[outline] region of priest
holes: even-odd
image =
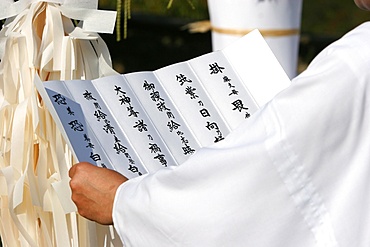
[[[86,163],[75,164],[70,170],[72,197],[81,215],[102,224],[113,224],[125,246],[246,246],[261,247],[366,246],[370,246],[370,64],[370,23],[364,23],[322,51],[302,74],[294,79],[291,86],[279,94],[220,143],[200,150],[184,163],[177,167],[160,170],[155,173],[128,180],[118,173]],[[370,0],[354,0],[360,8],[370,10]]]

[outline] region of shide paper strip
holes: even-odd
[[[0,190],[0,234],[4,246],[39,246],[122,246],[111,227],[99,227],[77,215],[75,207],[70,198],[68,170],[76,160],[51,116],[34,85],[34,78],[39,76],[41,80],[84,79],[93,79],[103,76],[117,74],[112,68],[108,48],[96,32],[112,33],[115,20],[116,12],[97,10],[97,1],[82,0],[48,1],[22,0],[15,2],[8,0],[0,0],[0,19],[7,18],[0,33]],[[71,19],[81,20],[79,26],[75,28]],[[95,22],[99,18],[104,19],[104,22]]]

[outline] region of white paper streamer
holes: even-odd
[[[1,0],[0,5],[0,19],[4,19],[18,15],[27,8],[30,4],[38,2],[45,2],[59,4],[61,9],[62,13],[69,18],[84,21],[83,29],[88,32],[107,33],[113,33],[116,17],[116,11],[109,11],[97,10],[98,0],[31,0],[19,0],[18,2],[14,2],[11,0]]]
[[[1,46],[0,81],[0,234],[4,246],[20,247],[27,246],[47,247],[52,246],[94,246],[94,240],[104,244],[99,246],[122,246],[108,227],[96,228],[93,223],[83,219],[75,213],[76,209],[70,197],[68,170],[74,162],[72,155],[50,115],[37,93],[34,84],[34,79],[39,77],[43,80],[93,79],[106,75],[118,74],[112,69],[109,52],[106,45],[96,32],[89,32],[85,30],[108,30],[98,25],[107,25],[112,22],[114,13],[95,10],[97,1],[78,0],[51,0],[47,1],[23,0],[16,2],[8,0],[0,0],[0,17],[8,17],[0,34]],[[72,22],[71,17],[82,20],[81,26],[75,27]],[[90,24],[96,21],[97,17],[107,21],[94,26]]]

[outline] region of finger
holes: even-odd
[[[73,178],[74,175],[76,171],[76,165],[78,164],[76,164],[72,166],[69,171],[69,177],[72,178]]]

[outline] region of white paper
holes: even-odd
[[[177,162],[180,164],[190,157],[194,152],[200,148],[200,145],[194,134],[190,129],[187,123],[180,112],[173,103],[158,81],[153,72],[140,72],[138,73],[134,73],[126,74],[125,77],[139,100],[145,108],[152,121],[168,146]]]
[[[237,40],[222,50],[223,53],[226,57],[249,91],[259,106],[261,107],[274,97],[278,93],[290,85],[290,80],[284,71],[262,36],[257,30],[255,30],[240,39]]]
[[[250,117],[259,107],[241,79],[222,52],[223,51],[217,51],[215,52],[198,57],[189,61],[190,65],[202,82],[203,87],[204,87],[221,113],[223,117],[231,129],[235,129],[242,121]]]
[[[137,154],[140,156],[149,172],[153,172],[161,168],[177,164],[170,151],[150,119],[123,76],[117,75],[93,80],[93,84],[110,109],[110,110],[115,117],[119,125],[124,129],[127,136],[136,150],[142,150]]]
[[[129,178],[136,177],[134,176],[145,174],[147,171],[127,137],[112,115],[107,106],[95,89],[90,81],[65,81],[66,87],[76,102],[79,102],[84,113],[86,120],[89,124],[97,139],[101,144],[112,165],[114,165],[115,169]]]
[[[89,143],[86,143],[84,135],[91,138],[82,110],[79,104],[72,100],[70,95],[63,83],[56,81],[44,82],[45,84],[41,82],[38,76],[36,76],[34,81],[37,88],[44,101],[45,104],[53,118],[58,128],[61,132],[65,140],[71,148],[74,153],[75,158],[79,161],[87,161],[93,164],[98,164],[90,158],[91,152],[94,152],[92,148],[87,147]],[[75,132],[68,124],[73,122],[80,123],[82,128],[78,135]],[[95,144],[94,147],[100,146]]]
[[[87,154],[85,138],[76,135],[73,129],[85,126],[86,134],[107,158],[106,163],[112,164],[108,168],[117,170],[130,178],[160,169],[167,166],[180,164],[201,148],[223,140],[229,132],[251,116],[261,106],[291,83],[258,31],[253,31],[222,51],[210,53],[184,62],[171,65],[152,72],[139,72],[105,77],[91,81],[87,80],[58,81],[38,83],[38,88],[48,107],[52,108],[51,113],[78,157],[90,158],[91,149]],[[78,119],[68,113],[75,109],[79,110]],[[125,155],[118,154],[118,143],[125,151]],[[61,98],[70,109],[66,112],[66,106],[60,107]],[[71,126],[72,121],[83,124]],[[84,157],[78,154],[85,151]],[[164,156],[167,160],[164,166]]]
[[[199,79],[187,62],[176,64],[154,71],[164,89],[165,89],[171,100],[179,110],[202,147],[211,145],[224,139],[225,137],[231,130],[220,113],[216,108],[212,100],[204,89]]]

